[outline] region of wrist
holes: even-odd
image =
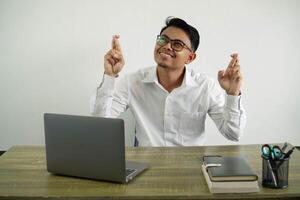
[[[241,91],[233,91],[235,92],[230,91],[226,91],[226,92],[228,95],[237,96],[241,95]]]
[[[105,74],[114,78],[117,78],[118,76],[118,74],[109,73],[105,71],[104,74]]]

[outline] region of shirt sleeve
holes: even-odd
[[[214,82],[211,92],[209,96],[209,106],[208,113],[216,125],[222,135],[228,139],[234,141],[238,141],[242,134],[246,124],[246,118],[245,111],[241,103],[242,95],[236,96],[228,95]]]
[[[107,117],[116,118],[128,108],[129,100],[129,93],[127,77],[121,78],[121,77],[117,79],[108,75],[104,74],[102,81],[100,85],[94,92],[91,97],[90,102],[90,111],[93,116]]]

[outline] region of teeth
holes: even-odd
[[[163,54],[167,56],[172,57],[172,55],[162,52],[159,53],[162,54]]]

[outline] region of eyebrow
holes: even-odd
[[[181,42],[186,45],[188,45],[186,43],[179,39],[172,39],[168,36],[164,34],[161,35],[164,36],[173,41],[176,41]]]

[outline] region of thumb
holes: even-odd
[[[218,73],[218,79],[219,79],[223,78],[225,74],[225,70],[219,70]]]

